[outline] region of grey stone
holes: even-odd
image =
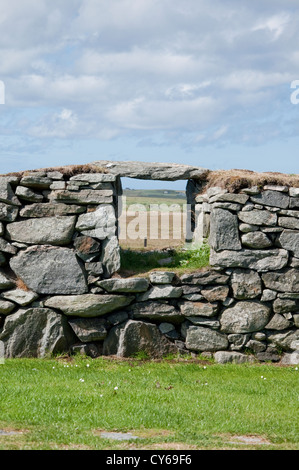
[[[281,360],[281,364],[284,365],[298,365],[299,363],[299,351],[295,351],[292,353],[285,353],[282,358]]]
[[[283,331],[279,333],[273,332],[272,333],[271,329],[267,335],[267,340],[271,343],[272,343],[277,347],[285,351],[290,351],[292,350],[291,346],[293,342],[294,341],[298,341],[299,339],[299,330],[297,329],[295,330]]]
[[[163,302],[155,301],[148,301],[134,304],[130,307],[129,311],[134,319],[140,319],[144,318],[152,321],[163,322],[167,322],[176,324],[180,323],[184,321],[184,317],[178,309],[173,306]]]
[[[9,205],[20,206],[21,204],[17,197],[13,191],[10,183],[8,178],[4,177],[0,177],[0,201]]]
[[[253,187],[244,188],[242,189],[242,193],[244,193],[250,195],[255,195],[260,193],[260,188],[259,190],[258,186],[251,186]]]
[[[289,196],[283,192],[276,191],[270,190],[266,190],[259,194],[260,195],[251,196],[251,201],[260,204],[268,206],[276,207],[284,209],[288,208],[289,204]]]
[[[17,248],[9,243],[4,239],[1,236],[0,241],[0,251],[5,253],[12,254],[16,254],[18,250],[17,249]]]
[[[188,274],[182,274],[181,279],[182,283],[186,284],[197,285],[207,285],[209,284],[214,285],[221,284],[225,284],[229,281],[229,276],[223,274],[216,271],[208,270],[210,271],[205,271]]]
[[[299,210],[280,210],[279,213],[279,215],[284,216],[290,217],[299,218]]]
[[[37,357],[45,357],[48,355],[68,352],[70,344],[74,340],[74,336],[70,327],[65,317],[49,309],[42,308],[21,309],[7,317],[1,334],[0,339],[4,344],[6,358]]]
[[[294,324],[298,329],[299,327],[299,314],[294,314],[293,317]]]
[[[31,202],[35,202],[37,203],[43,201],[43,195],[35,192],[28,188],[22,186],[18,186],[16,190],[16,195],[21,199]]]
[[[0,315],[7,315],[11,313],[14,309],[15,308],[15,304],[8,301],[4,300],[0,298]]]
[[[40,176],[36,174],[32,173],[32,174],[24,176],[20,181],[20,185],[23,186],[31,188],[41,189],[45,189],[49,188],[52,183],[52,179],[49,178],[45,176]]]
[[[255,209],[248,212],[247,211],[243,211],[238,213],[238,217],[241,222],[252,225],[263,226],[275,226],[277,223],[277,216],[276,214],[266,210],[255,210]]]
[[[262,285],[260,277],[257,272],[248,270],[243,270],[237,269],[232,273],[231,280],[231,284],[233,292],[234,297],[239,300],[246,299],[252,299],[257,297],[261,295],[262,289]]]
[[[233,214],[229,211],[221,209],[213,209],[211,213],[210,226],[210,232],[209,243],[212,248],[217,251],[228,249],[235,250],[241,250],[241,243],[239,237],[238,225],[238,221],[237,216]]]
[[[131,278],[125,279],[118,278],[114,279],[109,279],[98,282],[99,286],[109,292],[122,293],[130,292],[135,293],[146,292],[149,286],[149,281],[145,278]]]
[[[274,300],[277,296],[277,292],[270,289],[264,289],[263,292],[261,299],[262,302],[268,302]]]
[[[55,181],[50,185],[50,189],[53,190],[65,190],[66,188],[66,182],[64,181]]]
[[[242,223],[239,226],[239,230],[244,233],[255,232],[259,230],[260,228],[259,226],[250,224]]]
[[[67,248],[62,248],[36,245],[19,254],[10,260],[10,265],[15,274],[24,281],[28,288],[39,294],[82,294],[88,291],[87,285],[83,271],[73,251]]]
[[[187,329],[186,344],[187,349],[197,351],[209,351],[213,352],[219,350],[223,350],[227,349],[229,343],[227,337],[217,331],[208,328],[197,326],[192,326]]]
[[[113,237],[107,239],[102,242],[102,252],[100,261],[102,262],[104,269],[104,276],[109,277],[114,273],[118,272],[121,266],[120,249],[117,237],[113,235]]]
[[[140,301],[154,300],[161,299],[166,299],[177,298],[181,297],[183,292],[182,287],[176,287],[171,285],[167,285],[161,284],[163,285],[156,285],[148,290],[148,291],[144,293],[139,295],[137,300]]]
[[[262,330],[269,321],[270,313],[270,309],[266,306],[258,302],[240,301],[234,306],[223,311],[220,318],[221,328],[222,331],[228,333],[248,333]]]
[[[289,187],[285,185],[266,185],[262,188],[265,190],[270,190],[275,191],[284,192],[288,193],[289,191]]]
[[[124,311],[118,311],[114,313],[108,315],[106,319],[111,325],[115,326],[124,322],[128,320],[128,313]]]
[[[149,276],[150,282],[153,284],[170,284],[173,280],[175,276],[175,273],[171,272],[163,271],[157,271],[155,272],[151,272]]]
[[[280,226],[287,229],[293,229],[298,230],[299,228],[299,219],[298,219],[291,217],[279,217],[278,222],[279,226]]]
[[[279,237],[278,241],[281,247],[292,252],[295,257],[299,257],[299,231],[291,230],[284,230],[280,236]]]
[[[295,197],[290,197],[290,201],[289,206],[290,209],[295,209],[299,208],[299,198]]]
[[[299,258],[293,257],[291,257],[290,264],[289,262],[290,267],[297,268],[299,268]]]
[[[246,363],[250,363],[254,362],[254,358],[251,356],[243,354],[238,352],[228,351],[217,351],[214,355],[215,362],[218,363],[222,364],[231,363],[239,364]]]
[[[30,217],[37,218],[46,217],[65,216],[75,214],[80,214],[85,211],[85,208],[81,206],[63,204],[63,203],[37,203],[28,205],[21,209],[20,214],[21,217]]]
[[[211,249],[210,260],[210,264],[213,266],[217,266],[225,268],[232,267],[243,268],[247,268],[262,272],[273,270],[279,270],[285,267],[288,262],[288,252],[283,249],[257,250],[244,249],[240,251],[235,251],[225,250],[218,253]]]
[[[141,352],[145,353],[150,357],[162,357],[165,355],[178,352],[177,348],[174,344],[167,340],[156,325],[144,322],[129,320],[126,323],[112,328],[104,342],[104,347],[103,351],[104,355],[115,355],[119,357],[130,357]]]
[[[59,171],[54,170],[52,171],[47,172],[46,176],[51,179],[54,180],[63,180],[64,176],[62,175],[64,174]]]
[[[242,207],[241,205],[236,203],[222,202],[216,202],[211,205],[212,210],[218,208],[232,211],[236,212],[240,211]]]
[[[76,225],[76,229],[86,235],[94,236],[95,238],[102,239],[108,238],[115,236],[116,232],[116,220],[115,211],[114,207],[110,204],[103,204],[98,207],[95,211],[80,215],[78,221]]]
[[[114,175],[133,178],[142,179],[172,181],[186,179],[202,179],[206,174],[208,170],[200,167],[194,167],[189,165],[169,163],[151,162],[124,161],[120,162],[101,160],[92,163],[102,168],[105,168]]]
[[[181,313],[186,317],[202,316],[203,317],[212,317],[216,315],[218,311],[218,304],[216,303],[198,302],[191,302],[185,301],[187,302],[180,302],[179,306],[180,306]]]
[[[106,321],[101,318],[77,318],[75,319],[70,319],[69,323],[72,328],[74,332],[81,342],[87,342],[102,341],[107,337]]]
[[[243,245],[250,248],[255,249],[261,249],[269,247],[273,245],[271,241],[264,232],[252,232],[244,234],[241,238],[242,244]]]
[[[110,295],[84,294],[82,295],[60,296],[55,296],[50,298],[45,301],[45,306],[61,310],[65,315],[86,318],[99,317],[129,305],[135,297],[120,295]]]
[[[7,232],[9,239],[23,243],[51,245],[66,245],[70,243],[74,230],[76,220],[75,216],[65,217],[56,216],[58,217],[53,217],[29,219],[19,222],[14,222],[7,225]]]
[[[299,195],[299,188],[298,188],[293,187],[289,188],[289,195],[293,197],[297,197],[298,199]]]
[[[66,190],[60,190],[52,191],[50,195],[50,201],[54,200],[66,203],[76,204],[76,203],[85,205],[92,204],[109,204],[113,202],[113,191],[109,190],[99,190],[87,189],[83,189],[77,192]]]
[[[277,298],[273,303],[273,309],[275,313],[285,313],[294,312],[299,309],[299,302],[296,302],[296,300],[289,299],[285,299]]]
[[[243,349],[245,345],[248,341],[250,337],[250,335],[248,334],[230,334],[229,333],[228,338],[230,345],[230,349],[232,350],[239,351]]]
[[[210,203],[219,202],[229,202],[241,204],[243,205],[248,201],[249,197],[248,195],[244,194],[231,193],[227,192],[228,193],[213,195],[215,196],[210,197],[209,201]]]
[[[97,276],[101,276],[99,275],[103,274],[103,266],[101,262],[89,262],[85,263],[85,268],[89,275]]]
[[[262,277],[264,283],[267,288],[271,289],[276,291],[283,292],[287,291],[293,293],[299,292],[299,270],[291,268],[293,269],[287,269],[281,272],[271,272],[263,274]]]
[[[26,306],[28,305],[38,298],[38,294],[32,291],[26,291],[18,288],[6,292],[2,294],[2,297],[6,299],[14,302],[21,306]]]
[[[162,334],[166,334],[174,330],[175,330],[175,329],[174,325],[173,325],[169,323],[164,322],[159,325],[159,329]]]
[[[0,220],[2,221],[9,222],[13,222],[17,218],[19,210],[16,206],[10,205],[0,202]]]
[[[185,294],[181,297],[184,299],[195,302],[199,301],[204,300],[204,297],[200,294],[193,293],[193,294],[191,293],[189,294]]]
[[[185,318],[193,324],[193,325],[200,326],[208,327],[212,329],[219,329],[220,325],[220,322],[217,320],[212,320],[206,317],[195,316],[193,317],[187,317]]]
[[[70,181],[73,181],[71,182],[77,181],[90,184],[96,183],[100,183],[115,182],[116,178],[117,177],[113,174],[107,173],[84,173],[70,177]]]
[[[221,285],[223,286],[215,286],[206,288],[201,290],[201,293],[204,298],[209,302],[213,302],[220,301],[224,302],[226,299],[229,293],[229,287],[225,285]]]
[[[0,289],[9,289],[9,288],[14,286],[15,285],[12,279],[10,279],[7,275],[2,272],[0,272]]]
[[[277,313],[275,313],[273,317],[272,317],[270,321],[265,327],[265,329],[274,330],[283,330],[289,328],[291,325],[290,321],[286,320],[284,316]]]

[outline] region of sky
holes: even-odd
[[[185,163],[214,170],[240,168],[256,171],[277,171],[285,173],[298,173],[299,121],[299,2],[295,0],[21,0],[0,0],[0,173],[53,166],[87,163],[99,160]],[[147,183],[131,180],[133,186],[142,188]]]

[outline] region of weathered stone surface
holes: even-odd
[[[107,295],[87,294],[85,295],[57,296],[45,300],[45,306],[61,310],[65,315],[88,318],[95,317],[99,317],[124,307],[130,304],[134,298],[133,296],[115,295]]]
[[[291,230],[284,230],[279,237],[278,241],[279,241],[281,247],[292,252],[293,253],[295,257],[299,257],[299,231]]]
[[[299,198],[297,197],[298,198],[292,197],[290,197],[290,201],[289,205],[290,209],[298,209],[299,207]]]
[[[273,245],[271,241],[265,233],[255,231],[257,232],[250,232],[245,234],[241,236],[242,245],[254,249],[260,249],[267,248]]]
[[[232,214],[230,211],[221,209],[213,209],[211,213],[210,226],[210,232],[209,243],[212,248],[217,251],[226,249],[237,250],[241,250],[241,243],[239,237],[238,223],[238,219],[236,215]]]
[[[259,230],[260,228],[259,226],[245,223],[241,223],[239,226],[239,230],[244,233],[255,232]]]
[[[0,272],[0,289],[9,289],[9,288],[14,286],[15,285],[13,281],[7,275],[2,272]]]
[[[277,291],[281,292],[285,292],[287,291],[293,293],[299,292],[299,270],[295,269],[288,269],[281,272],[271,272],[263,274],[262,277],[264,283],[267,288]]]
[[[108,237],[113,237],[116,233],[116,220],[115,211],[114,207],[110,204],[103,204],[98,207],[95,211],[80,215],[78,221],[76,225],[76,229],[86,235],[89,235],[99,239],[104,239]]]
[[[113,293],[123,293],[129,292],[134,293],[146,292],[149,286],[149,281],[145,278],[129,278],[127,279],[109,279],[101,281],[97,284],[101,287],[107,291]]]
[[[149,323],[131,320],[129,320],[124,324],[112,328],[104,342],[103,355],[115,355],[121,357],[130,357],[137,353],[142,352],[146,353],[150,357],[162,357],[170,353],[174,353],[178,352],[177,347],[163,336],[157,326]]]
[[[283,330],[289,328],[291,325],[290,321],[287,320],[284,316],[277,313],[276,312],[270,321],[265,327],[265,329],[274,330]]]
[[[22,243],[52,245],[65,245],[70,243],[74,230],[76,218],[72,216],[68,217],[62,217],[59,216],[55,217],[29,219],[19,222],[14,222],[7,225],[7,234],[10,239]]]
[[[283,268],[287,265],[289,256],[287,251],[283,249],[257,250],[244,249],[240,251],[235,251],[225,250],[218,253],[211,249],[210,260],[210,264],[213,266],[217,266],[226,268],[230,267],[247,268],[262,272],[273,270],[278,270]]]
[[[237,269],[233,271],[231,278],[231,284],[233,291],[234,297],[239,300],[248,299],[252,299],[257,297],[261,294],[262,290],[262,285],[260,277],[257,272],[249,270],[243,270]]]
[[[12,189],[9,180],[9,178],[5,177],[0,177],[0,201],[3,203],[8,203],[6,204],[10,205],[21,206],[20,202],[15,194]]]
[[[74,339],[74,335],[67,321],[66,317],[46,308],[32,308],[26,310],[22,309],[8,316],[5,321],[4,327],[0,336],[0,341],[4,342],[5,358],[32,357],[44,357],[50,354],[55,354],[69,351],[69,346]]]
[[[108,204],[113,202],[113,191],[109,190],[100,190],[86,189],[82,189],[78,192],[66,190],[54,190],[50,195],[50,201],[56,200],[62,202],[66,203],[77,204],[76,203],[85,205],[92,204]]]
[[[78,236],[74,241],[74,245],[77,256],[78,256],[85,262],[94,260],[100,253],[100,247],[101,249],[100,243],[93,239],[93,238],[86,236]]]
[[[35,204],[28,205],[21,209],[20,214],[21,217],[28,217],[39,218],[46,217],[65,216],[75,214],[80,214],[85,211],[85,208],[81,206],[62,204],[64,203],[33,203]]]
[[[181,279],[182,283],[186,284],[197,285],[206,285],[210,284],[214,285],[221,284],[225,284],[229,281],[229,276],[218,272],[216,271],[208,270],[210,271],[206,271],[188,274],[182,274]]]
[[[254,357],[237,352],[231,351],[217,351],[214,355],[215,362],[218,363],[222,364],[231,363],[239,364],[246,363],[250,363],[254,362]]]
[[[221,329],[223,332],[230,333],[249,333],[263,329],[269,320],[270,314],[270,309],[261,303],[256,302],[240,301],[233,307],[224,310],[220,317]]]
[[[146,292],[138,296],[138,301],[145,301],[150,300],[163,299],[178,298],[182,296],[183,291],[181,287],[177,287],[170,285],[156,285],[150,289]]]
[[[28,188],[22,186],[18,186],[16,190],[16,195],[21,199],[31,202],[35,202],[37,203],[43,201],[43,195],[35,192]]]
[[[299,363],[299,351],[295,351],[292,353],[285,353],[282,358],[281,360],[281,364],[284,365],[298,365]]]
[[[19,210],[16,206],[5,204],[7,203],[0,202],[0,220],[2,221],[9,222],[13,222],[17,218]]]
[[[28,305],[38,298],[38,294],[34,292],[30,291],[26,291],[18,288],[2,293],[2,297],[6,299],[14,302],[21,306],[26,306]]]
[[[254,210],[256,209],[249,211],[243,211],[238,213],[238,216],[239,220],[246,224],[262,226],[275,226],[277,222],[277,214],[269,211],[267,210]]]
[[[229,287],[225,285],[221,285],[223,286],[219,286],[209,287],[201,290],[201,292],[202,296],[209,302],[215,302],[220,301],[224,302],[226,299],[228,295],[229,291]]]
[[[45,189],[49,188],[52,183],[52,179],[45,177],[47,176],[41,176],[36,174],[32,174],[24,176],[20,181],[20,185],[23,186],[31,188],[41,189]]]
[[[78,181],[90,184],[96,183],[100,183],[115,182],[116,178],[117,177],[113,174],[109,173],[84,173],[70,177],[70,181]]]
[[[153,162],[146,162],[128,161],[118,162],[102,160],[94,162],[92,163],[102,168],[106,168],[111,173],[118,176],[127,176],[131,178],[157,180],[172,181],[186,179],[202,179],[208,170],[203,168],[181,164]]]
[[[278,222],[279,226],[283,227],[283,228],[299,230],[299,219],[298,219],[291,217],[279,217]]]
[[[69,323],[79,340],[86,343],[96,341],[101,341],[105,339],[107,335],[106,323],[107,323],[104,319],[100,318],[77,318],[75,319],[70,319]]]
[[[299,302],[296,302],[296,300],[289,299],[285,299],[277,298],[273,303],[273,309],[275,313],[287,313],[292,312],[299,311]]]
[[[118,272],[121,266],[120,249],[117,237],[113,235],[113,237],[107,239],[103,241],[102,246],[101,262],[102,262],[104,269],[104,276],[109,277],[114,273]]]
[[[1,236],[0,241],[0,251],[5,253],[12,254],[16,254],[18,250],[17,249],[17,248],[9,243],[3,238]]]
[[[219,202],[229,202],[241,204],[243,205],[244,204],[248,201],[249,197],[248,195],[244,194],[231,193],[227,192],[228,193],[213,195],[215,196],[210,197],[209,201],[210,203]]]
[[[7,315],[11,313],[14,309],[15,308],[15,304],[8,301],[4,300],[0,298],[0,315]]]
[[[130,307],[130,313],[134,319],[140,319],[144,318],[152,321],[163,322],[168,322],[176,324],[184,321],[184,317],[178,309],[173,306],[163,302],[155,301],[150,301],[146,302],[142,302],[134,304]]]
[[[187,302],[180,302],[180,309],[182,314],[187,317],[201,316],[206,317],[212,317],[216,315],[218,311],[218,305],[217,303],[195,302],[191,302],[185,301]]]
[[[220,327],[220,322],[217,320],[213,320],[209,318],[205,317],[196,316],[192,317],[186,317],[186,319],[196,326],[201,326],[208,327],[212,329],[219,329]]]
[[[248,341],[250,337],[250,334],[230,334],[229,333],[228,338],[230,345],[230,349],[234,351],[239,351],[243,349],[245,345]]]
[[[251,196],[251,201],[255,203],[273,207],[276,207],[284,209],[288,208],[289,204],[289,197],[287,193],[276,191],[271,190],[262,191],[259,195]]]
[[[267,336],[267,340],[271,343],[285,351],[292,351],[292,343],[299,340],[299,329],[295,329],[297,330],[292,330],[284,332],[277,333],[270,330],[269,334]]]
[[[228,345],[228,340],[226,336],[214,330],[211,330],[207,328],[198,326],[192,326],[187,329],[186,343],[186,347],[191,350],[198,351],[209,351],[213,352],[219,350],[223,350],[227,349]]]
[[[28,288],[39,294],[82,294],[87,292],[87,285],[83,271],[73,251],[67,248],[62,248],[36,245],[20,253],[10,260],[10,265],[15,274],[24,281]]]
[[[103,266],[101,262],[89,262],[85,263],[85,268],[89,275],[97,276],[101,276],[99,275],[103,274]]]
[[[154,284],[170,284],[173,280],[175,276],[175,273],[171,272],[155,271],[157,272],[151,272],[149,278],[151,283]]]
[[[277,292],[270,289],[264,289],[263,292],[261,299],[262,302],[268,302],[276,299],[277,295]]]

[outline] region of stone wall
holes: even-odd
[[[270,361],[299,363],[299,192],[297,188],[280,187],[248,188],[234,194],[215,186],[202,193],[204,172],[180,167],[180,175],[171,168],[164,178],[177,179],[181,174],[188,182],[187,188],[188,200],[195,212],[194,224],[196,240],[208,238],[211,248],[211,268],[180,276],[168,271],[151,272],[145,277],[123,279],[116,274],[120,267],[120,254],[117,236],[117,196],[121,193],[120,173],[106,171],[68,176],[58,171],[28,172],[20,176],[5,176],[0,178],[0,338],[6,357],[41,357],[62,352],[82,352],[94,357],[101,355],[129,356],[142,352],[155,357],[180,353],[213,355],[218,362]],[[158,174],[155,166],[155,177],[163,180],[163,173]]]

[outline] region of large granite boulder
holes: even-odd
[[[87,285],[83,270],[75,254],[72,249],[47,246],[32,246],[11,259],[10,266],[16,275],[21,278],[28,288],[39,294],[82,294],[88,291]]]
[[[258,302],[240,301],[234,306],[223,311],[220,318],[221,330],[226,333],[248,333],[262,330],[268,322],[270,317],[270,308]]]
[[[66,317],[51,310],[46,308],[31,308],[26,310],[21,309],[6,318],[2,332],[0,336],[0,341],[4,342],[5,358],[32,357],[44,357],[48,355],[57,353],[68,352],[71,343],[76,339],[68,323]]]
[[[205,327],[197,326],[190,326],[187,331],[186,341],[186,345],[187,349],[198,351],[210,351],[212,352],[220,350],[224,350],[228,348],[229,343],[226,335],[223,334]]]
[[[23,243],[33,244],[56,245],[66,245],[71,242],[74,231],[76,221],[76,217],[72,216],[69,217],[57,216],[55,217],[35,218],[13,223],[7,225],[7,235],[11,241],[12,240]]]
[[[156,325],[140,321],[128,320],[127,322],[112,328],[104,342],[103,355],[115,355],[121,357],[129,357],[141,352],[145,353],[150,357],[162,357],[171,353],[177,353],[178,351],[177,347],[163,336]]]

